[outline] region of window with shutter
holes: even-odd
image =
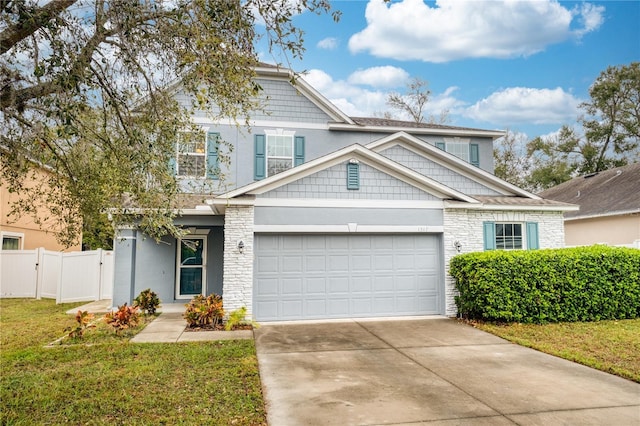
[[[266,131],[264,135],[255,135],[254,139],[255,149],[255,154],[254,179],[258,180],[281,172],[304,163],[305,159],[305,136],[295,136],[293,131],[284,131],[280,129],[276,131]]]

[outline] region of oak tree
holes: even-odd
[[[306,11],[334,14],[328,0],[119,0],[5,0],[0,3],[0,146],[2,183],[10,190],[43,200],[56,217],[56,226],[48,225],[63,243],[70,244],[77,240],[82,223],[97,224],[104,209],[109,208],[116,224],[129,223],[134,217],[138,226],[156,239],[166,233],[178,233],[171,220],[179,207],[178,186],[167,165],[174,153],[177,134],[190,128],[190,113],[193,108],[215,112],[214,118],[231,117],[242,122],[259,106],[256,100],[260,89],[252,79],[258,60],[257,39],[267,40],[270,51],[284,53],[288,57],[299,57],[303,54],[302,31],[293,24],[294,16]],[[46,185],[29,187],[25,183],[38,167],[51,170]],[[37,220],[36,203],[17,203],[13,208],[13,216],[31,215]],[[181,105],[173,95],[177,85],[194,99],[191,105]]]

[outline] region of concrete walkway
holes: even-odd
[[[254,332],[269,424],[281,426],[294,425],[606,425],[640,425],[640,384],[514,344],[451,319],[439,318],[417,320],[361,321],[275,325],[264,324]]]

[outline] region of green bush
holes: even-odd
[[[594,321],[606,319],[640,318],[640,250],[628,248],[616,248],[604,246],[578,247],[577,248],[524,251],[492,251],[460,255],[453,258],[450,265],[450,274],[455,280],[459,296],[455,297],[459,314],[467,318],[497,321],[535,323],[585,321]]]
[[[146,289],[141,292],[134,300],[134,306],[137,306],[148,315],[154,315],[161,302],[156,293],[150,289]]]

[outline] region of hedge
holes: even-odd
[[[522,251],[491,251],[458,255],[451,260],[450,273],[455,280],[459,294],[456,299],[459,315],[469,318],[496,321],[534,323],[588,321],[634,318],[640,317],[640,249],[618,248],[603,246],[590,246],[577,248]]]

